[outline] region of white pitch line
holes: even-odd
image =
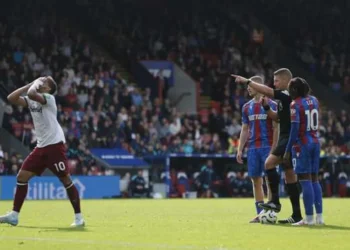
[[[174,246],[166,244],[158,244],[144,243],[124,242],[110,241],[82,240],[76,239],[54,238],[50,238],[28,237],[18,237],[4,236],[0,236],[0,240],[9,240],[18,241],[16,240],[25,241],[30,241],[47,242],[66,243],[85,244],[104,245],[135,248],[144,248],[167,249],[173,249],[184,250],[186,249],[191,250],[195,250],[199,249],[204,250],[239,250],[241,249],[233,248],[211,247],[200,247],[187,245]]]

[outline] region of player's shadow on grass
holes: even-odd
[[[323,226],[306,226],[296,227],[299,228],[303,228],[315,230],[325,230],[323,229],[330,230],[337,230],[346,231],[350,231],[350,227],[346,226],[330,225],[325,225]],[[285,227],[295,227],[287,224],[286,224],[276,224],[276,226]]]
[[[50,232],[54,231],[67,232],[88,232],[88,229],[85,227],[75,227],[77,228],[71,227],[58,227],[46,226],[48,227],[42,226],[17,226],[17,227],[29,229],[36,229],[42,232]]]

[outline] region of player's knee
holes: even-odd
[[[265,168],[266,170],[274,168],[274,165],[268,158],[265,163]]]
[[[71,176],[66,175],[68,176],[61,177],[59,178],[61,182],[64,186],[66,186],[72,183],[72,181],[70,177]]]
[[[278,164],[276,157],[276,156],[271,155],[266,159],[265,164],[265,169],[271,169],[275,168]]]
[[[17,182],[21,182],[24,183],[29,181],[32,176],[29,172],[25,171],[20,171],[17,176],[16,178]]]
[[[28,182],[28,178],[26,178],[26,176],[20,173],[17,175],[17,182],[23,182],[21,183]]]
[[[251,179],[254,186],[254,187],[258,188],[256,187],[261,187],[263,183],[262,181],[262,177],[252,177]]]
[[[291,176],[295,176],[295,173],[293,169],[284,169],[286,175]]]
[[[293,169],[286,169],[284,170],[285,172],[285,176],[287,180],[296,179],[296,175]]]

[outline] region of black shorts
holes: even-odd
[[[282,159],[285,153],[287,145],[289,140],[289,136],[281,135],[280,136],[280,137],[276,147],[273,151],[272,154]],[[283,163],[279,165],[284,169],[288,169],[293,168],[292,162],[288,163],[290,164],[285,164]]]
[[[283,156],[285,152],[289,139],[289,136],[281,136],[281,134],[276,147],[273,151],[272,154],[278,157],[283,158]]]

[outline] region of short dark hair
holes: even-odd
[[[57,85],[54,79],[50,76],[48,78],[47,76],[47,81],[50,88],[50,90],[49,94],[54,95],[56,93],[57,89]]]
[[[311,91],[311,89],[308,83],[305,79],[301,78],[302,81],[304,85],[304,93],[305,95],[309,95]]]
[[[296,77],[292,79],[289,84],[289,91],[292,98],[294,99],[298,97],[305,97],[308,95],[310,88],[308,84],[305,79],[298,77]]]

